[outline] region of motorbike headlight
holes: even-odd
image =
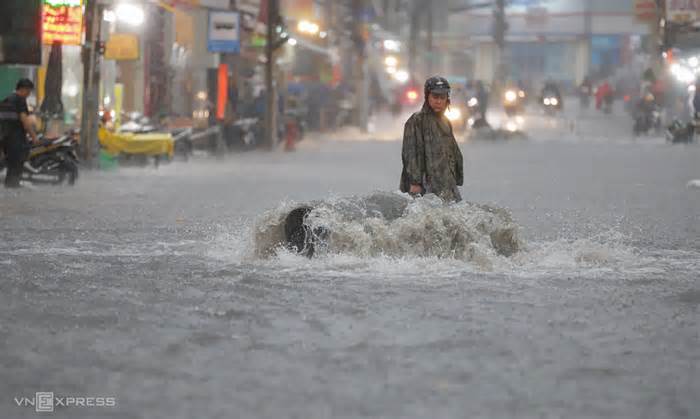
[[[515,122],[511,121],[508,121],[506,125],[506,130],[510,132],[514,132],[518,131],[518,126]]]
[[[457,108],[449,108],[445,113],[446,117],[452,122],[460,120],[462,116],[461,111]]]
[[[518,96],[521,98],[525,98],[526,94],[523,90],[521,90],[518,92]]]
[[[557,106],[559,102],[557,98],[552,98],[551,97],[550,102],[552,106]]]
[[[477,106],[479,102],[477,98],[471,98],[470,100],[469,98],[468,105],[469,107],[473,107]]]
[[[549,98],[544,98],[544,105],[548,106],[552,103],[551,102]]]
[[[513,102],[517,100],[517,95],[515,91],[509,90],[505,93],[505,98],[507,102]]]

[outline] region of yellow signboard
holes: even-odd
[[[138,35],[132,34],[112,34],[106,44],[105,59],[112,60],[138,60],[140,56],[140,43]]]

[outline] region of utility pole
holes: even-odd
[[[95,0],[89,0],[86,5],[85,13],[86,27],[86,41],[83,47],[83,60],[84,66],[81,123],[81,150],[82,158],[88,165],[92,164],[97,143],[99,98],[100,62],[100,37],[103,6]]]
[[[409,72],[412,82],[417,76],[417,59],[418,37],[420,26],[420,15],[418,11],[418,0],[411,0],[409,7],[410,24],[409,43],[409,53],[408,62]]]
[[[356,57],[354,70],[355,81],[356,101],[355,105],[356,111],[356,120],[358,125],[363,132],[368,129],[369,115],[369,63],[367,57],[367,43],[368,39],[367,34],[368,27],[367,23],[367,0],[352,0],[352,10],[354,21],[353,37],[355,45],[355,53]]]
[[[434,26],[434,19],[433,8],[436,7],[439,2],[435,2],[435,3],[427,8],[426,19],[427,17],[427,38],[426,43],[428,59],[428,76],[432,76],[434,71],[433,67],[434,61],[433,53],[434,43],[433,37],[434,33],[433,24]]]
[[[265,118],[265,145],[270,151],[274,148],[276,141],[275,117],[276,109],[275,103],[274,74],[275,59],[274,57],[276,34],[275,29],[277,25],[279,14],[279,0],[268,0],[266,17],[267,25],[265,52],[266,61],[265,66],[266,109]]]
[[[508,25],[506,19],[505,0],[496,0],[494,14],[494,40],[497,48],[496,55],[496,80],[498,87],[505,81],[506,73],[505,53],[506,33],[508,30]]]
[[[652,54],[655,72],[660,75],[664,65],[664,59],[662,53],[669,48],[670,40],[669,25],[666,14],[666,4],[665,0],[656,0],[656,17],[653,28],[653,37]]]
[[[592,68],[592,20],[593,4],[593,0],[586,0],[585,19],[585,34],[587,55],[586,57],[585,64],[586,70],[582,76],[584,78],[591,73]],[[580,83],[583,79],[577,82]]]

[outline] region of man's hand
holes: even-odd
[[[423,189],[422,185],[416,184],[411,184],[410,187],[409,193],[412,195],[417,195],[422,194],[423,190]]]

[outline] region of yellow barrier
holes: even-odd
[[[101,146],[109,153],[113,155],[122,154],[155,156],[168,155],[171,159],[174,154],[174,141],[170,133],[151,133],[147,134],[117,133],[111,132],[104,128],[100,128],[98,136]]]

